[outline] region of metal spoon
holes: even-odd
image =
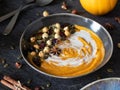
[[[31,6],[37,5],[42,6],[43,6],[47,5],[53,1],[54,0],[35,0],[37,1],[32,0],[25,0],[28,1],[30,4],[25,5],[21,10],[21,11]],[[16,10],[15,10],[5,15],[0,17],[0,22],[1,22],[9,18],[14,15],[16,14],[14,13],[16,13],[18,9]],[[34,1],[34,3],[31,4],[31,2],[33,2]]]
[[[17,11],[15,15],[14,17],[13,15],[13,17],[3,32],[3,35],[8,35],[12,30],[16,22],[20,12],[22,8],[22,6],[20,6],[20,7]],[[49,2],[47,2],[48,0],[40,2],[42,0],[36,0],[36,3],[41,6],[42,5],[43,6],[49,4],[50,2],[50,0],[49,1]],[[51,0],[51,1],[52,1],[53,0]]]
[[[20,6],[18,10],[9,23],[3,32],[3,35],[7,35],[11,32],[14,27],[15,24],[17,20],[17,18],[19,15],[20,11],[22,8],[22,6]]]

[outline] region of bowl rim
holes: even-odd
[[[39,18],[28,25],[23,32],[20,38],[20,42],[19,45],[21,54],[25,62],[32,68],[38,72],[51,77],[64,79],[68,79],[80,77],[85,76],[89,74],[94,72],[104,66],[110,59],[112,55],[113,51],[113,43],[112,38],[107,30],[99,23],[94,20],[91,19],[83,16],[73,14],[67,13],[55,13],[57,14],[53,14],[46,17],[43,17]],[[21,44],[22,44],[23,37],[28,28],[32,25],[41,20],[45,18],[56,16],[63,16],[61,15],[66,15],[70,16],[75,17],[86,19],[87,19],[98,24],[103,28],[105,32],[108,36],[110,40],[111,44],[111,51],[109,57],[107,57],[107,59],[103,64],[102,62],[102,66],[100,63],[100,66],[99,66],[91,72],[89,72],[85,74],[74,76],[69,77],[59,76],[54,75],[47,73],[45,73],[45,72],[38,69],[34,66],[28,62],[28,61],[24,56],[22,52],[22,48]]]
[[[103,81],[115,80],[119,80],[120,82],[120,78],[118,77],[108,77],[110,78],[105,78],[93,81],[94,82],[89,83],[81,88],[80,90],[84,90],[90,86],[100,82]]]

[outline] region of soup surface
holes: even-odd
[[[59,41],[59,43],[53,45],[53,44],[54,43],[50,42],[52,39],[50,38],[46,40],[45,45],[47,45],[42,48],[44,49],[40,49],[41,46],[38,44],[39,47],[37,47],[36,41],[37,39],[38,40],[38,35],[36,40],[36,36],[35,35],[31,36],[30,41],[31,39],[31,45],[35,48],[34,51],[32,51],[28,52],[28,58],[33,65],[37,68],[44,72],[57,76],[69,77],[73,76],[77,76],[86,74],[96,69],[101,63],[104,57],[105,52],[103,44],[100,38],[92,31],[85,27],[77,25],[73,25],[74,27],[74,31],[72,34],[71,31],[66,26],[63,28],[64,32],[68,29],[70,33],[68,34],[70,35],[64,34],[66,35],[64,40],[61,40],[60,35],[58,33],[59,38],[53,37]],[[56,52],[51,53],[51,50],[56,50],[54,47],[58,47]],[[58,32],[54,30],[55,34]],[[47,39],[49,36],[49,33],[48,35]],[[46,58],[45,56],[46,54],[47,56]],[[40,36],[43,36],[43,32],[42,35]],[[44,37],[41,38],[44,39]],[[45,47],[47,46],[48,48]],[[37,49],[38,51],[35,50]],[[46,33],[45,31],[44,33]],[[60,28],[60,25],[59,26]],[[49,41],[49,44],[48,42]],[[54,46],[51,46],[52,45]],[[44,59],[43,57],[44,56]]]

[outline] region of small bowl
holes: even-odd
[[[88,18],[77,15],[65,13],[60,13],[58,14],[54,14],[47,17],[43,17],[35,21],[28,26],[23,33],[20,40],[20,50],[23,57],[26,63],[35,70],[39,72],[40,73],[50,76],[60,78],[73,78],[83,76],[83,75],[67,77],[57,76],[50,74],[44,72],[38,69],[31,64],[27,58],[26,51],[24,51],[24,48],[23,48],[26,43],[27,45],[27,41],[28,39],[33,33],[38,31],[39,29],[40,28],[44,26],[48,26],[54,23],[58,22],[63,23],[67,23],[80,25],[85,27],[91,30],[97,34],[101,39],[103,43],[105,50],[105,54],[104,59],[100,65],[96,68],[95,69],[95,70],[91,72],[93,72],[97,70],[106,64],[109,60],[112,54],[113,50],[113,43],[111,37],[105,28],[98,23],[93,20],[92,20]]]
[[[110,77],[112,78],[107,78],[94,81],[88,84],[79,90],[120,90],[120,78],[114,77]]]

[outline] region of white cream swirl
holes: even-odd
[[[61,57],[54,55],[50,55],[52,56],[47,59],[46,58],[46,62],[56,64],[54,65],[61,66],[68,66],[73,67],[78,66],[84,63],[88,63],[90,62],[95,58],[97,50],[97,46],[95,40],[92,38],[90,33],[84,30],[80,30],[79,32],[76,32],[69,37],[69,41],[70,41],[69,43],[65,42],[63,42],[60,46],[59,44],[59,48],[62,50],[65,48],[72,48],[77,51],[77,52],[83,56],[84,57],[78,57],[80,56],[72,58],[68,58],[65,60],[64,61]],[[90,45],[86,45],[81,41],[77,38],[82,38],[86,42],[88,42],[86,43]],[[84,47],[86,51],[84,54],[84,51],[82,51],[83,46]],[[86,49],[91,48],[91,53]],[[65,55],[63,54],[60,55],[63,57],[65,57]]]

